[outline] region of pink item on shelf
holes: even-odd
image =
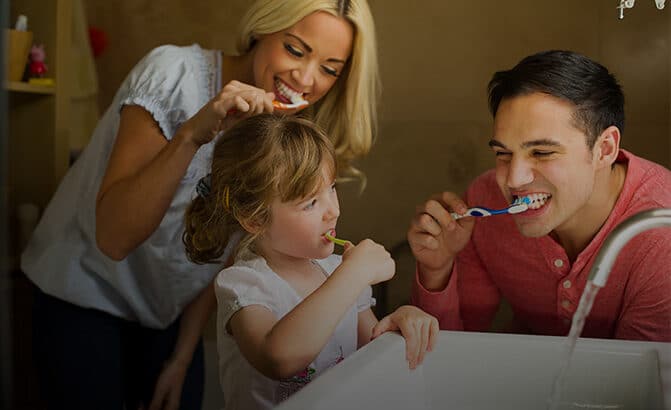
[[[44,61],[45,61],[46,57],[46,53],[44,49],[44,45],[33,45],[30,52],[29,77],[34,78],[40,78],[45,76],[48,70],[48,68]]]

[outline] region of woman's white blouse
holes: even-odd
[[[152,114],[167,140],[171,140],[177,129],[192,116],[221,89],[221,55],[219,51],[205,50],[195,44],[187,47],[164,46],[154,49],[135,66],[124,81],[110,106],[98,124],[87,147],[69,170],[46,209],[22,257],[21,267],[31,280],[46,293],[85,308],[93,308],[154,328],[165,328],[178,317],[184,308],[202,289],[210,284],[221,267],[217,265],[198,265],[188,261],[182,241],[184,212],[195,194],[197,180],[209,172],[213,142],[199,149],[188,168],[160,225],[148,239],[121,261],[117,262],[107,257],[97,248],[95,236],[95,220],[96,198],[118,130],[121,108],[125,105],[140,105]]]

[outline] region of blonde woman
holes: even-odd
[[[243,20],[237,43],[237,48],[242,60],[249,59],[250,54],[259,38],[270,34],[279,33],[317,11],[323,11],[345,20],[353,30],[350,55],[345,64],[334,63],[333,68],[337,69],[339,78],[320,102],[308,108],[309,115],[334,141],[339,168],[344,175],[359,175],[350,165],[351,160],[368,153],[371,147],[377,121],[376,100],[379,93],[379,84],[376,37],[373,18],[365,0],[340,1],[326,0],[299,0],[289,1],[266,0],[256,2]],[[304,51],[302,46],[297,48],[300,53]],[[283,12],[278,14],[278,8],[282,8]],[[320,28],[325,31],[329,29],[325,26]]]
[[[333,253],[335,244],[327,238],[327,233],[334,235],[339,215],[339,202],[335,183],[337,167],[332,143],[312,122],[303,119],[263,114],[240,122],[215,144],[209,189],[201,189],[187,212],[184,240],[189,258],[199,263],[217,262],[226,250],[220,245],[229,242],[230,236],[243,231],[243,237],[236,249],[235,263],[217,275],[215,286],[218,304],[217,327],[220,377],[225,399],[225,409],[263,410],[270,409],[380,334],[390,330],[400,330],[406,341],[405,357],[411,369],[422,361],[426,352],[432,349],[438,330],[438,321],[415,307],[403,306],[378,322],[372,311],[371,285],[391,279],[396,267],[388,252],[380,245],[367,238],[356,245],[346,243],[342,257]]]
[[[192,264],[187,258],[181,240],[184,210],[195,194],[197,182],[207,174],[214,141],[239,120],[262,113],[278,112],[273,102],[289,103],[294,100],[307,101],[307,105],[281,112],[311,118],[327,130],[336,148],[338,166],[346,176],[358,175],[350,161],[369,152],[375,128],[378,79],[374,26],[366,0],[261,0],[254,2],[241,22],[239,55],[226,55],[194,45],[188,47],[162,46],[150,52],[130,72],[97,127],[91,141],[58,188],[22,257],[22,268],[37,287],[35,302],[36,361],[46,401],[56,408],[181,408],[200,409],[203,385],[203,357],[199,334],[215,302],[210,283],[221,266]]]

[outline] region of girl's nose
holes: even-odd
[[[323,219],[328,220],[336,219],[340,216],[339,204],[337,197],[330,200]]]

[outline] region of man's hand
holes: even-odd
[[[466,217],[455,221],[450,214],[450,212],[464,213],[468,208],[459,196],[451,192],[444,192],[435,195],[425,203],[417,207],[407,235],[413,254],[419,265],[420,279],[427,289],[432,290],[443,288],[448,283],[454,260],[458,252],[464,248],[470,239],[475,221],[473,217]]]

